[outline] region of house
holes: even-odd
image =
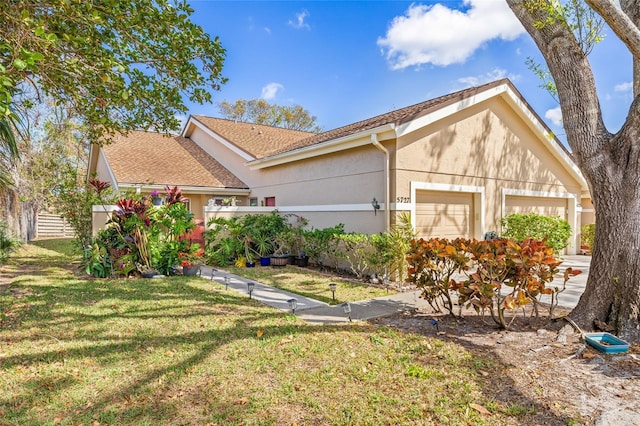
[[[514,212],[533,212],[566,218],[574,231],[567,253],[576,253],[584,206],[590,208],[590,199],[586,182],[566,149],[553,135],[508,79],[503,80],[463,90],[322,133],[316,134],[200,116],[190,116],[180,136],[169,137],[147,132],[135,132],[111,145],[92,148],[89,171],[119,189],[135,189],[144,193],[170,185],[178,185],[189,198],[191,211],[206,221],[213,217],[272,211],[275,207],[282,213],[294,213],[305,217],[314,228],[321,228],[343,223],[347,231],[372,233],[387,230],[403,212],[410,212],[413,226],[421,236],[482,238],[489,231],[500,231],[500,219]],[[586,223],[594,222],[592,213],[584,211]]]

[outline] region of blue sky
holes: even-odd
[[[223,73],[229,79],[220,92],[214,93],[214,101],[263,98],[270,102],[285,105],[300,104],[316,117],[319,125],[328,130],[459,90],[505,77],[509,77],[535,110],[562,139],[558,106],[551,96],[539,87],[541,81],[526,67],[525,60],[530,56],[542,64],[542,58],[534,44],[503,0],[475,0],[428,2],[381,1],[199,1],[190,2],[195,11],[191,18],[213,37],[218,36],[227,52]],[[590,57],[596,79],[605,120],[610,131],[617,131],[623,122],[632,98],[631,82],[632,78],[631,57],[616,36],[607,27],[605,40],[597,45]],[[190,113],[212,116],[221,116],[215,105],[190,105]]]

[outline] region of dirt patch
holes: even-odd
[[[464,318],[457,318],[428,310],[418,310],[372,321],[378,324],[391,326],[402,330],[457,343],[469,350],[482,366],[480,379],[486,396],[503,410],[521,411],[515,424],[562,425],[640,425],[640,408],[637,403],[637,397],[640,393],[640,345],[634,344],[626,354],[605,354],[585,344],[578,333],[563,319],[550,321],[546,318],[517,318],[509,331],[500,330],[471,311],[465,313]],[[568,312],[556,310],[556,315]]]

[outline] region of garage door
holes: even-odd
[[[530,213],[537,213],[541,215],[554,217],[558,216],[566,220],[567,208],[567,198],[561,198],[535,197],[511,196],[507,196],[505,200],[505,216],[515,213],[523,214]]]
[[[471,238],[473,234],[473,194],[461,192],[427,191],[417,191],[416,196],[416,230],[421,237],[435,237],[456,238],[460,237]]]

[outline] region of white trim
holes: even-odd
[[[485,187],[479,186],[462,185],[412,181],[410,185],[411,203],[409,203],[411,207],[411,223],[413,228],[416,228],[416,220],[417,190],[470,193],[474,194],[474,211],[472,212],[474,225],[474,234],[477,239],[481,239],[485,231]],[[479,220],[474,219],[479,212],[480,217]]]
[[[506,209],[506,197],[509,196],[532,197],[543,198],[559,198],[567,199],[568,201],[573,200],[573,202],[569,202],[567,206],[566,219],[571,227],[572,233],[568,247],[566,249],[568,255],[576,254],[576,249],[579,245],[578,236],[579,232],[578,225],[578,218],[579,214],[578,201],[576,194],[560,192],[534,191],[530,190],[521,190],[509,188],[501,188],[501,219],[505,217]]]
[[[97,213],[110,213],[118,209],[117,205],[92,205],[92,212]]]
[[[250,189],[229,188],[209,187],[184,186],[178,185],[179,189],[187,196],[193,194],[205,194],[214,196],[223,195],[242,195],[242,196],[250,194]],[[126,188],[139,189],[139,192],[149,192],[156,190],[164,191],[166,185],[143,184],[121,183],[119,187]]]
[[[186,136],[192,132],[187,132],[189,125],[193,125],[197,127],[203,131],[208,135],[219,143],[239,156],[246,161],[251,161],[257,159],[251,155],[234,144],[214,132],[196,118],[190,116],[188,121],[182,134],[183,137],[187,138],[190,136]],[[210,153],[209,155],[213,157]]]
[[[372,143],[372,136],[388,131],[394,130],[395,124],[385,124],[385,125],[364,131],[301,148],[285,152],[264,158],[248,162],[247,164],[251,170],[256,170],[319,156],[368,145]]]
[[[507,102],[511,104],[514,108],[534,132],[534,134],[540,135],[539,139],[543,144],[547,148],[561,161],[565,167],[581,185],[581,190],[589,189],[585,178],[576,164],[565,151],[561,148],[560,143],[556,137],[548,133],[548,129],[544,125],[536,116],[528,105],[512,90],[508,86],[505,92]]]
[[[261,207],[253,206],[232,207],[226,206],[205,206],[204,208],[205,212],[253,212],[257,213],[270,212],[276,210],[280,212],[327,212],[340,211],[344,212],[349,211],[374,211],[370,203],[365,203],[363,204],[346,204],[324,205],[303,205],[297,206],[293,205],[289,206],[259,206]],[[384,211],[385,207],[385,203],[380,203],[380,207],[379,211]]]
[[[508,88],[507,84],[503,84],[493,88],[485,90],[474,95],[465,98],[452,104],[438,109],[431,113],[408,122],[397,127],[396,133],[399,138],[421,128],[429,125],[437,121],[450,116],[460,111],[468,108],[505,92]]]
[[[105,167],[109,175],[109,177],[112,183],[112,187],[115,193],[119,191],[119,185],[117,180],[109,163],[102,147],[100,147],[98,154],[98,160],[96,163],[96,173],[99,166],[100,159],[103,159]]]
[[[502,84],[468,97],[401,125],[396,128],[396,134],[399,138],[442,119],[482,102],[498,96],[502,97],[524,121],[546,148],[550,150],[565,168],[579,183],[584,191],[588,187],[586,181],[577,165],[561,147],[558,139],[554,137],[532,111],[530,106],[517,95],[508,84]]]
[[[398,211],[411,211],[412,207],[412,203],[391,203],[390,208],[393,212],[393,210]]]

